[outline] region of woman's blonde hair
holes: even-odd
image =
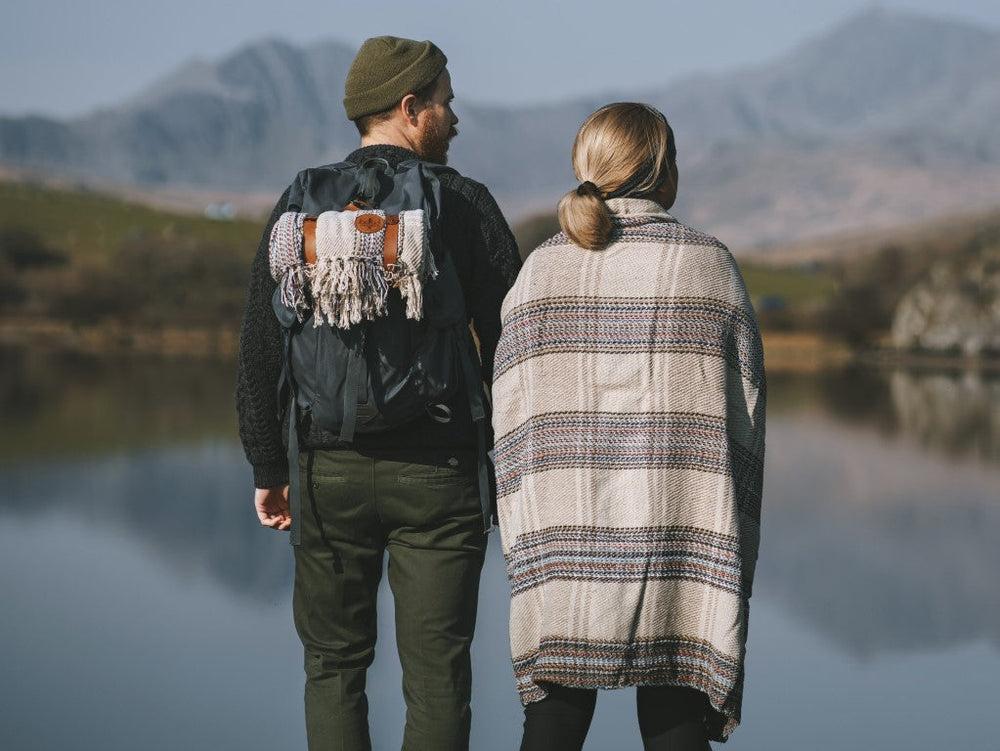
[[[615,103],[604,106],[588,117],[577,133],[572,150],[573,168],[580,185],[566,194],[559,203],[558,215],[561,228],[575,244],[588,249],[600,249],[609,244],[612,226],[606,199],[615,197],[642,196],[658,189],[670,176],[670,167],[675,163],[676,155],[673,132],[663,114],[649,105],[638,103]]]

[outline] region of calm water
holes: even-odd
[[[290,617],[291,560],[286,537],[258,527],[251,509],[251,479],[234,436],[231,365],[58,357],[4,350],[0,387],[3,427],[0,443],[0,635],[0,748],[21,751],[55,749],[303,749],[300,654]],[[771,378],[763,536],[751,616],[744,723],[725,747],[738,750],[1000,748],[992,722],[1000,690],[1000,404],[1000,381],[975,375],[897,373]],[[521,716],[506,652],[506,585],[498,539],[494,538],[484,574],[475,657],[473,750],[516,749]],[[369,683],[375,749],[398,749],[403,715],[390,618],[384,618],[379,651]],[[639,748],[631,691],[602,693],[587,749]]]

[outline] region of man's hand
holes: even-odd
[[[255,488],[254,503],[258,517],[262,525],[279,530],[285,530],[290,529],[292,522],[288,501],[289,485],[284,485],[265,489]]]

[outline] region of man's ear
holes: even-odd
[[[418,126],[418,115],[420,111],[419,102],[418,98],[413,94],[407,94],[401,101],[399,105],[400,110],[406,119],[408,123],[414,126]]]

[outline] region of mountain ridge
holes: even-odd
[[[993,71],[1000,69],[1000,31],[875,6],[773,60],[726,74],[689,76],[657,88],[622,90],[618,98],[648,101],[667,113],[677,133],[682,176],[678,215],[738,245],[757,246],[854,227],[891,225],[910,218],[1000,204],[1000,131],[992,126],[1000,117],[1000,93]],[[273,38],[245,45],[216,63],[191,59],[118,106],[65,122],[46,118],[0,118],[0,164],[147,187],[279,191],[301,167],[338,160],[357,146],[357,131],[343,116],[339,92],[354,50],[332,40],[301,47]],[[469,103],[459,90],[460,137],[452,145],[451,164],[488,185],[506,210],[516,217],[552,204],[574,183],[568,155],[576,128],[608,95],[560,100],[544,105],[501,107]]]

